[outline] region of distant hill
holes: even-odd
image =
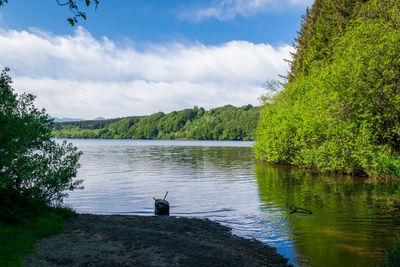
[[[61,118],[49,116],[55,121],[53,122],[71,122],[80,121],[84,121],[84,119],[80,118]],[[107,120],[107,119],[102,117],[98,117],[94,119],[92,120]]]
[[[59,122],[54,123],[52,134],[54,138],[91,138],[114,139],[179,139],[202,140],[254,140],[255,132],[259,116],[259,107],[254,107],[250,105],[239,107],[235,107],[231,105],[211,109],[207,111],[203,108],[194,107],[193,109],[186,109],[178,111],[174,111],[166,114],[162,112],[155,113],[147,116],[134,116],[122,118],[98,120]]]
[[[102,117],[98,117],[93,120],[107,120],[107,119]]]
[[[77,121],[82,121],[85,119],[77,118],[64,118],[52,117],[50,115],[50,119],[51,118],[55,121],[53,122],[62,122]]]

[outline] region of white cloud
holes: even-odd
[[[192,20],[199,21],[210,18],[215,18],[219,20],[229,20],[234,18],[238,16],[250,16],[258,13],[262,13],[270,11],[296,7],[297,6],[303,8],[310,6],[313,2],[313,0],[219,0],[217,1],[215,0],[210,6],[189,11],[187,10],[180,15],[184,18]]]
[[[166,44],[153,44],[142,52],[131,45],[121,46],[104,37],[100,40],[94,38],[83,28],[78,28],[73,36],[56,36],[36,30],[26,31],[4,30],[0,31],[0,61],[2,65],[12,68],[14,86],[19,92],[26,91],[37,95],[37,106],[46,108],[49,114],[55,116],[92,118],[100,116],[105,117],[113,117],[148,114],[159,111],[167,112],[191,107],[197,105],[209,108],[227,104],[241,105],[258,103],[257,99],[263,92],[262,84],[265,80],[278,78],[278,74],[285,74],[288,68],[283,58],[289,59],[292,48],[288,45],[276,47],[266,44],[255,44],[244,41],[234,41],[215,46],[208,46],[200,44],[186,45],[178,43]]]

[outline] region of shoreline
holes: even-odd
[[[79,214],[66,221],[64,230],[61,234],[39,240],[36,245],[37,249],[24,260],[25,266],[290,266],[287,259],[278,253],[276,249],[256,240],[245,239],[231,234],[231,229],[211,220],[168,216],[109,215]]]

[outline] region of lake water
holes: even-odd
[[[171,205],[171,215],[188,217],[207,218],[217,221],[232,228],[234,234],[249,238],[255,238],[275,247],[296,266],[374,266],[384,255],[386,248],[400,230],[400,213],[385,196],[400,190],[399,185],[386,185],[345,176],[316,174],[311,172],[279,166],[269,166],[254,160],[253,142],[123,140],[69,140],[83,152],[78,177],[84,179],[85,190],[71,193],[65,202],[81,213],[153,215],[154,197],[161,198],[169,191],[167,198]],[[298,213],[290,214],[287,203],[313,211],[312,215]]]

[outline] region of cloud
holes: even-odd
[[[245,41],[232,41],[216,46],[208,46],[201,44],[186,45],[179,43],[153,44],[142,50],[135,49],[134,45],[121,45],[105,37],[96,39],[82,27],[78,27],[73,35],[57,36],[34,29],[28,31],[0,30],[0,63],[11,68],[15,88],[20,92],[27,91],[37,96],[37,106],[46,108],[49,114],[55,116],[92,118],[100,116],[105,117],[115,117],[148,114],[159,111],[167,112],[192,107],[196,105],[210,108],[227,104],[241,105],[258,103],[257,99],[263,92],[262,83],[268,79],[277,79],[279,74],[285,74],[288,68],[283,59],[290,58],[291,47],[286,44],[276,47],[266,44],[256,44]]]
[[[233,19],[238,16],[242,16],[245,17],[260,13],[264,13],[270,11],[284,9],[289,7],[290,8],[297,6],[304,8],[311,5],[313,2],[313,0],[219,0],[213,2],[210,6],[196,9],[190,11],[186,10],[180,15],[184,18],[196,21],[199,21],[210,18],[215,18],[219,20],[228,20]]]

